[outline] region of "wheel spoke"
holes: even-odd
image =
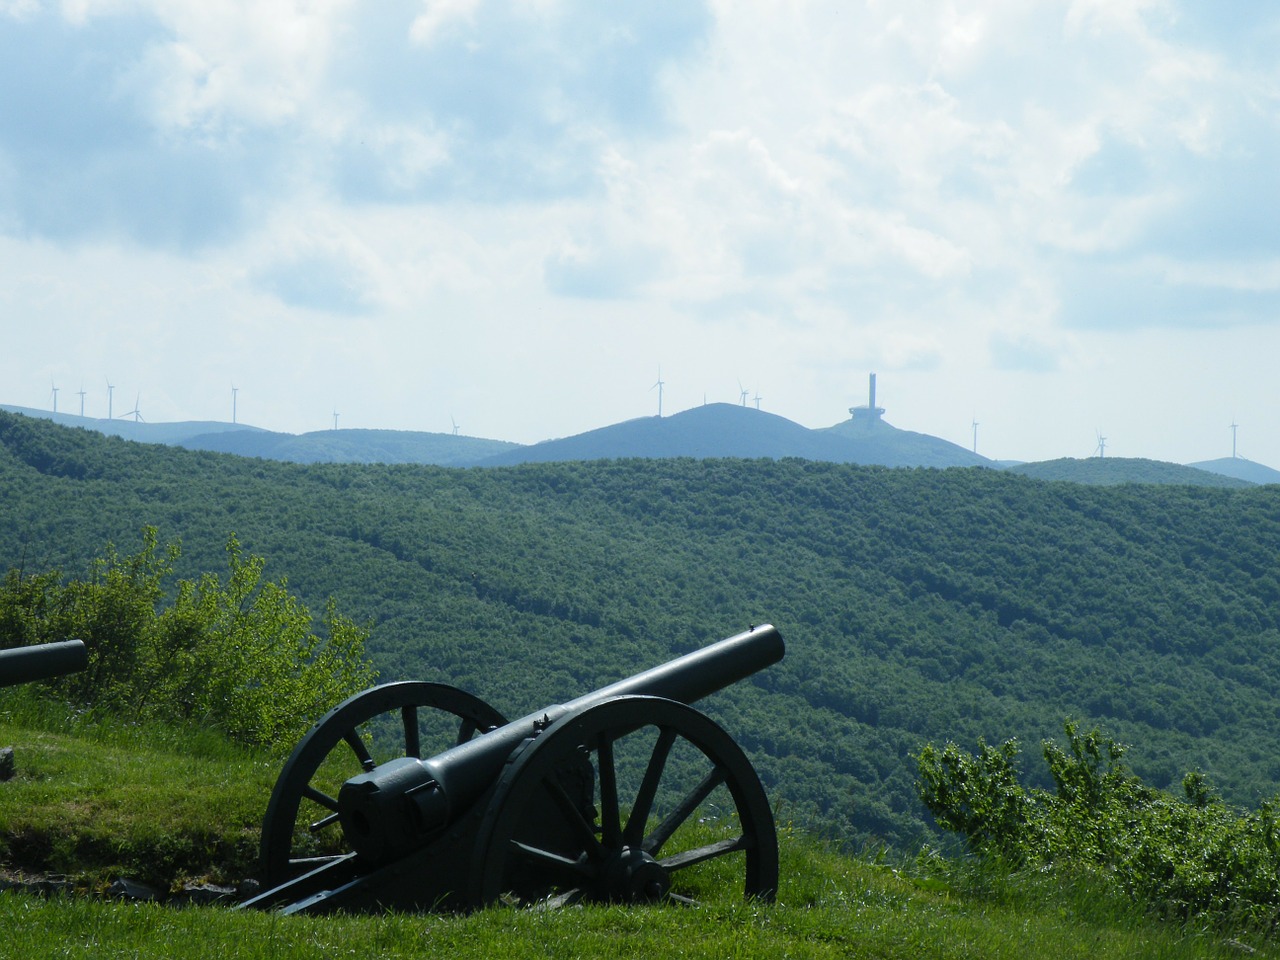
[[[614,764],[613,741],[602,733],[598,746],[598,758],[600,794],[601,842],[606,849],[618,849],[622,843],[622,836],[615,763]]]
[[[313,787],[309,784],[302,789],[302,795],[327,809],[336,813],[339,808],[338,801],[334,798]]]
[[[336,813],[333,813],[328,816],[318,821],[311,823],[308,828],[310,833],[317,833],[338,821],[340,816]]]
[[[467,742],[476,734],[478,728],[476,723],[470,719],[463,718],[459,725],[457,737],[455,743],[457,745]]]
[[[413,705],[405,705],[401,710],[405,739],[405,756],[414,758],[421,759],[421,748],[417,707]]]
[[[578,842],[591,861],[598,862],[603,859],[601,844],[595,834],[594,825],[586,820],[578,806],[561,785],[551,780],[544,780],[543,785],[557,805],[568,824],[577,836]]]
[[[572,859],[557,853],[532,846],[512,839],[511,848],[527,859],[538,863],[543,866],[559,869],[576,875],[589,878],[594,876],[596,871],[586,862],[576,859]]]
[[[376,764],[358,731],[353,728],[345,733],[343,738],[355,754],[365,772],[371,771],[375,768]]]
[[[634,847],[640,845],[667,759],[676,738],[676,734],[673,728],[662,728],[649,761],[623,836],[624,845]]]
[[[644,841],[643,849],[651,855],[656,857],[663,846],[683,823],[694,813],[699,805],[704,802],[714,789],[725,782],[725,772],[717,766],[704,779]]]
[[[677,854],[659,861],[662,866],[672,872],[722,856],[739,850],[748,849],[751,845],[743,835],[736,838],[724,840]]]

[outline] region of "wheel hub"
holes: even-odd
[[[610,859],[603,872],[605,898],[613,902],[634,903],[657,902],[665,898],[670,888],[670,878],[668,872],[657,860],[641,849],[624,846]]]

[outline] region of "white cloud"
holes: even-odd
[[[901,426],[935,415],[915,395],[1009,399],[1036,376],[1070,419],[1075,383],[1143,365],[1142,383],[1184,375],[1190,355],[1214,353],[1208,332],[1268,344],[1280,313],[1280,230],[1266,201],[1280,156],[1280,88],[1271,51],[1280,32],[1276,15],[1175,2],[791,3],[763,0],[602,5],[589,0],[388,2],[85,0],[57,5],[0,4],[0,86],[9,97],[0,120],[0,284],[9,310],[85,311],[104,330],[120,323],[135,288],[108,275],[139,279],[135,308],[158,331],[180,310],[241,342],[306,343],[289,375],[318,385],[365,378],[369,410],[401,404],[387,383],[421,381],[473,431],[528,440],[638,414],[650,399],[573,403],[635,379],[642,395],[663,363],[669,410],[752,380],[776,411],[822,425],[860,397],[867,367],[877,367]],[[494,399],[526,375],[555,408]],[[294,398],[283,385],[275,405],[301,419],[340,400]],[[44,300],[19,269],[50,278],[58,294]],[[1164,358],[1151,346],[1163,332],[1189,354]],[[110,337],[89,337],[81,365],[108,351]],[[353,316],[369,334],[355,347],[342,347]],[[29,357],[55,349],[33,333],[20,349]],[[344,423],[354,425],[360,406],[345,402]],[[250,354],[226,352],[228,368]]]
[[[410,29],[410,37],[415,43],[430,45],[437,35],[452,23],[460,20],[472,23],[482,0],[424,0],[425,9],[413,22]]]

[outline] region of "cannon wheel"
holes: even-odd
[[[262,882],[271,887],[342,856],[310,857],[298,855],[297,833],[303,822],[311,834],[338,829],[336,788],[344,779],[369,770],[392,757],[374,759],[360,728],[382,716],[399,734],[399,756],[432,756],[508,721],[496,710],[472,694],[442,683],[411,681],[381,685],[352,696],[326,714],[299,742],[278,777],[264,817],[260,848]],[[458,721],[446,736],[451,742],[423,743],[418,716],[422,707],[453,715]],[[343,771],[335,785],[316,776],[322,769]],[[321,816],[313,822],[299,821],[302,811]]]
[[[617,902],[697,902],[697,884],[719,886],[742,869],[744,895],[772,901],[777,889],[778,859],[775,825],[767,797],[747,756],[720,726],[684,703],[653,697],[625,695],[561,718],[515,754],[499,781],[479,831],[471,881],[472,901],[484,905],[499,900],[558,905],[585,900]],[[583,764],[590,765],[584,788]]]

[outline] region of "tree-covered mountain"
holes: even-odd
[[[56,567],[82,576],[108,540],[129,552],[148,523],[182,542],[182,576],[225,569],[224,545],[230,532],[316,611],[332,596],[342,612],[372,627],[368,646],[386,678],[441,679],[469,689],[511,716],[556,703],[757,623],[774,622],[789,643],[785,661],[711,699],[705,706],[752,754],[784,820],[821,825],[840,836],[908,845],[918,839],[926,817],[915,794],[913,753],[928,741],[1022,738],[1028,745],[1060,733],[1064,716],[1097,723],[1133,747],[1128,758],[1147,783],[1166,788],[1197,767],[1230,799],[1252,805],[1280,786],[1280,488],[1217,489],[1174,484],[1101,486],[1048,482],[989,469],[894,469],[791,459],[642,459],[536,464],[481,470],[398,465],[298,465],[136,443],[0,413],[0,565],[34,572]]]
[[[1230,488],[1239,488],[1252,485],[1256,482],[1273,482],[1268,480],[1256,481],[1218,471],[1141,458],[1093,457],[1085,459],[1067,458],[1011,466],[1006,468],[1010,472],[1038,479],[1102,485],[1131,484],[1174,484]]]

